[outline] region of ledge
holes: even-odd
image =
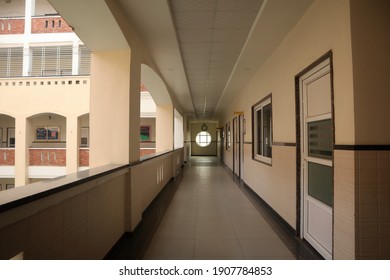
[[[30,184],[20,187],[18,187],[2,192],[0,196],[0,213],[19,207],[23,205],[75,187],[80,185],[122,170],[127,169],[142,163],[174,152],[184,148],[180,148],[175,150],[170,150],[142,157],[140,161],[129,164],[112,164],[94,168],[51,179]]]
[[[107,165],[91,169],[78,172],[52,179],[31,184],[22,187],[18,187],[2,192],[0,196],[0,213],[4,212],[23,205],[66,190],[78,186],[82,184],[121,170],[128,168],[128,165],[116,165]]]

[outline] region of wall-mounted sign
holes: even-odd
[[[37,127],[35,130],[35,140],[38,141],[51,141],[55,142],[56,141],[60,141],[60,127]]]
[[[150,139],[150,126],[140,126],[140,140],[143,141],[149,141]]]

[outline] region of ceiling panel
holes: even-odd
[[[213,40],[213,36],[215,36],[215,33],[213,29],[182,29],[177,31],[179,40],[184,43],[187,42],[210,42]]]
[[[236,42],[240,41],[241,42],[245,41],[246,37],[247,33],[246,35],[247,30],[245,29],[239,29],[235,27],[234,29],[218,29],[214,30],[213,37],[212,39],[216,42]]]
[[[257,13],[255,12],[217,12],[215,20],[215,28],[244,29],[248,29],[248,32],[253,23],[253,21]]]
[[[178,37],[190,90],[196,111],[203,112],[205,98],[208,97],[207,106],[209,112],[216,106],[221,96],[250,30],[251,27],[263,0],[171,0],[171,7],[175,26]]]
[[[258,11],[263,1],[253,0],[218,0],[217,3],[217,7],[218,11],[244,11],[249,12]]]
[[[171,6],[173,11],[191,11],[189,12],[198,11],[214,11],[216,7],[217,3],[217,0],[195,0],[197,1],[191,0],[171,0]]]
[[[214,25],[215,12],[188,12],[184,11],[186,12],[176,12],[173,16],[178,30],[183,29],[213,29]]]

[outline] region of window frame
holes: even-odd
[[[273,135],[273,121],[272,98],[272,93],[271,93],[258,102],[252,106],[252,159],[259,162],[269,165],[272,165],[272,157]],[[269,139],[271,151],[271,155],[269,156],[264,155],[263,144],[261,147],[261,152],[258,151],[258,128],[258,112],[261,111],[261,127],[263,132],[264,124],[263,122],[265,117],[263,117],[264,111],[263,109],[270,104],[271,113],[270,111],[269,129],[270,133]],[[261,142],[262,144],[264,139],[263,138]],[[261,137],[264,137],[263,133]]]
[[[210,146],[211,142],[212,142],[212,138],[211,134],[207,131],[202,131],[198,132],[195,138],[195,143],[199,146],[197,147],[205,148],[209,146]]]

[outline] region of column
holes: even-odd
[[[66,126],[67,130],[66,141],[66,168],[67,174],[78,172],[78,165],[80,138],[80,131],[78,117],[76,116],[68,116],[66,122],[67,122]]]
[[[137,162],[140,158],[140,111],[141,103],[140,96],[141,74],[141,64],[139,59],[137,55],[132,51],[131,67],[130,80],[130,102],[129,131],[129,143],[128,141],[129,149],[129,163]]]
[[[77,41],[73,42],[72,55],[72,75],[78,75],[79,73],[80,55],[80,50],[79,43],[80,42]]]
[[[156,105],[156,153],[160,152],[173,150],[174,135],[173,126],[174,122],[173,120],[174,116],[173,105]]]
[[[32,17],[35,13],[35,0],[26,0],[25,5],[25,21],[24,34],[23,59],[23,76],[29,76],[31,67],[31,61],[30,56],[31,58],[30,46],[29,44],[30,40],[32,21]]]
[[[125,164],[129,163],[129,123],[130,111],[129,107],[130,97],[130,63],[131,59],[130,50],[122,50],[118,51],[105,51],[93,52],[91,55],[91,77],[90,110],[90,168],[110,164]]]
[[[15,120],[15,144],[16,142],[15,149],[15,187],[19,187],[28,184],[29,180],[28,179],[29,154],[29,146],[31,142],[32,132],[32,126],[29,120],[24,116],[18,116]]]

